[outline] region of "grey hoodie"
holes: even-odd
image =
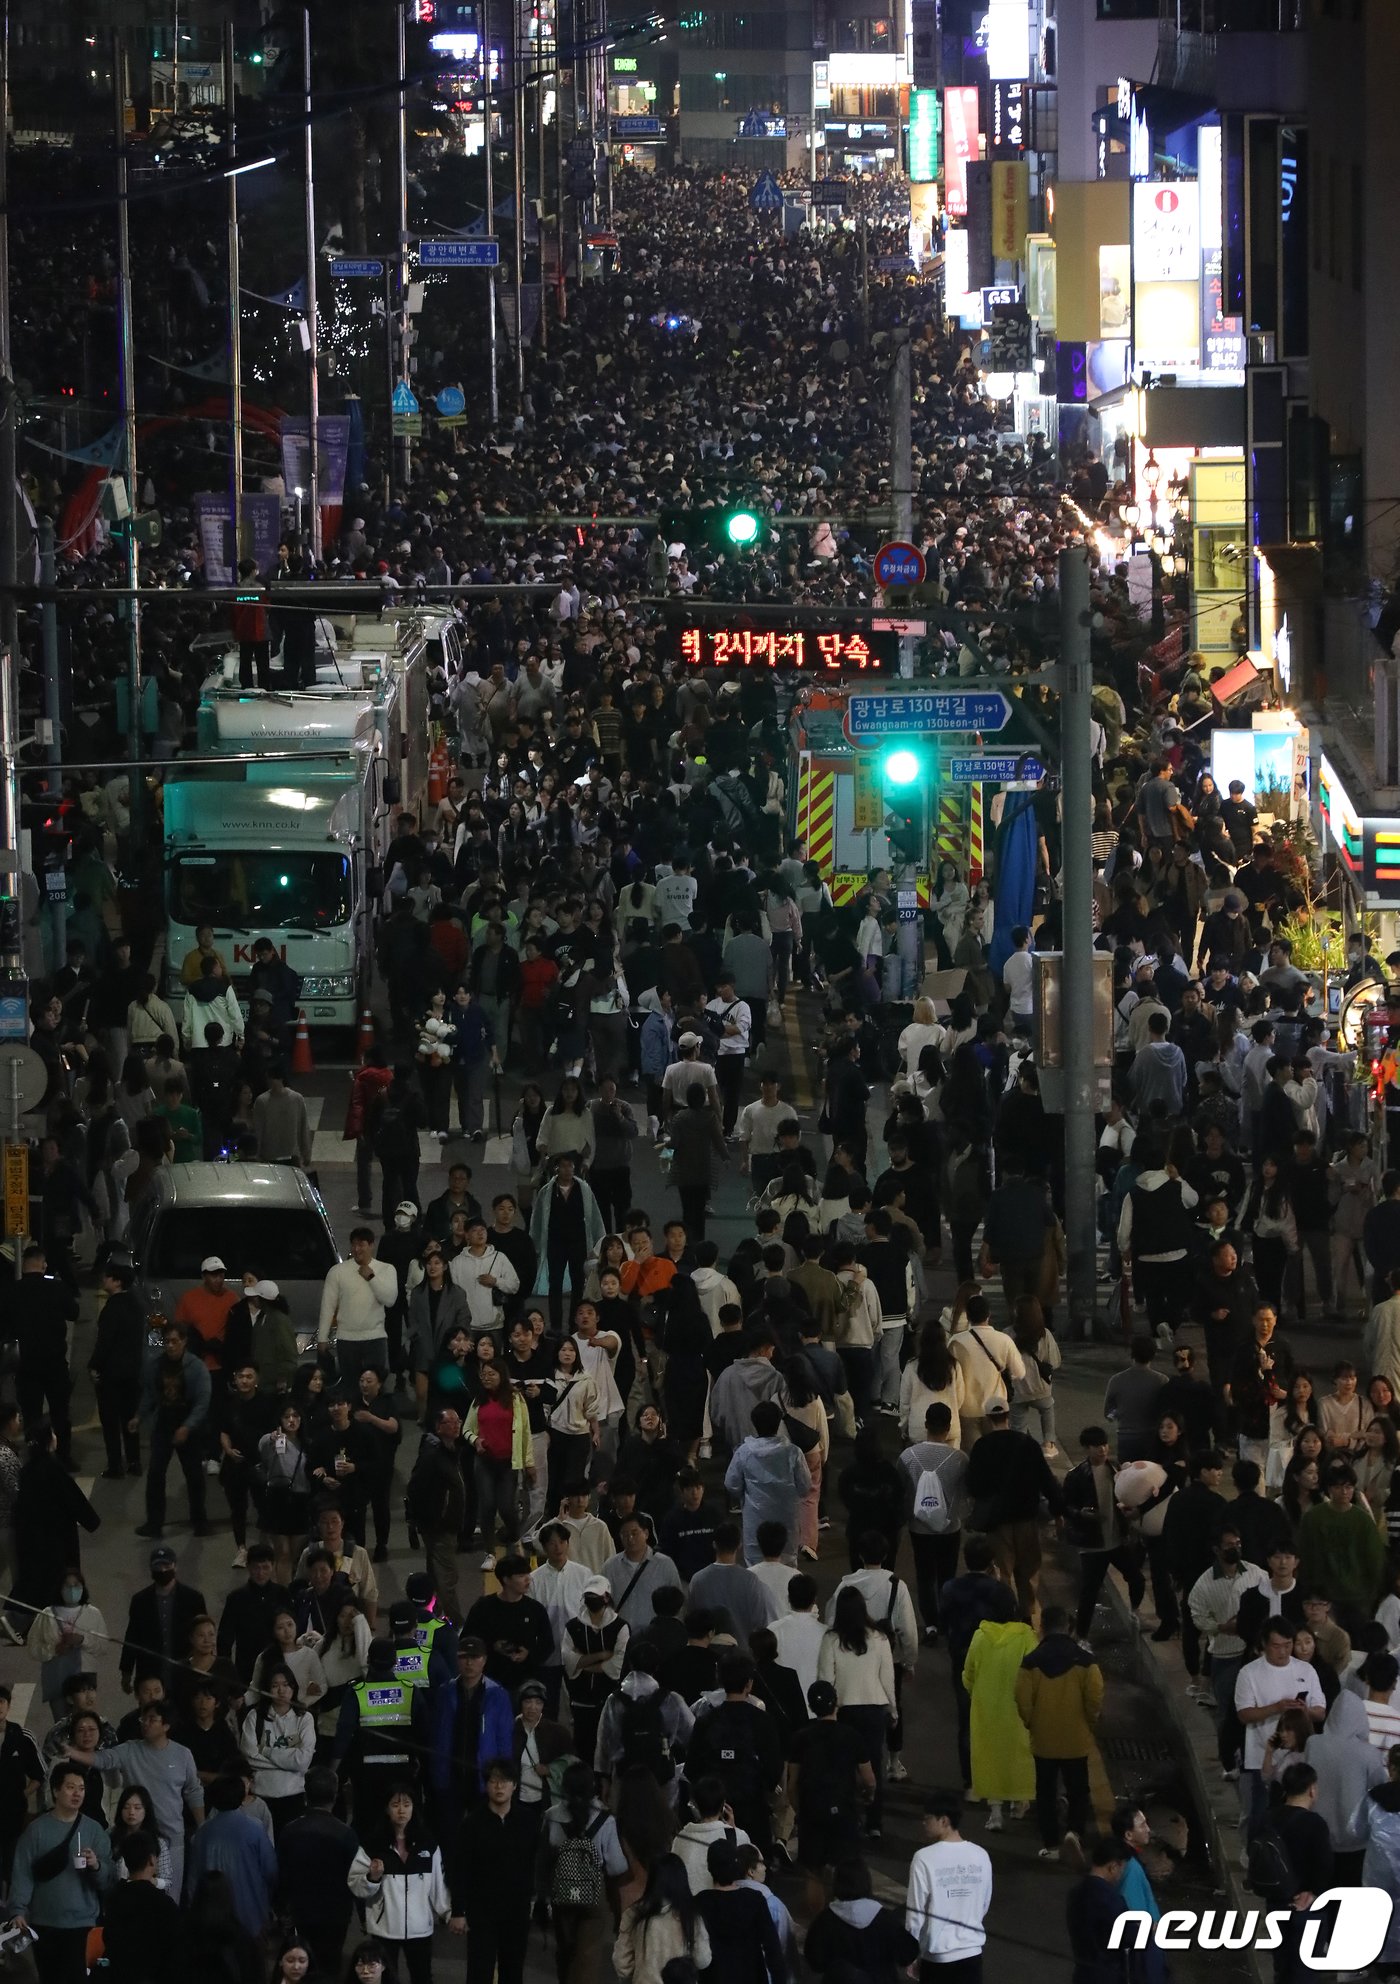
[[[1323,1729],[1308,1740],[1304,1758],[1318,1773],[1315,1811],[1326,1821],[1334,1852],[1358,1851],[1366,1844],[1365,1837],[1352,1830],[1352,1819],[1369,1789],[1385,1780],[1387,1773],[1382,1752],[1370,1744],[1364,1703],[1359,1696],[1344,1689],[1336,1696]]]
[[[711,1420],[714,1430],[729,1448],[736,1451],[753,1432],[752,1413],[755,1404],[774,1398],[785,1411],[789,1402],[785,1381],[772,1360],[755,1356],[738,1359],[723,1372],[713,1387],[710,1403]]]

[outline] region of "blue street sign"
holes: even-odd
[[[922,585],[926,574],[926,564],[922,551],[906,541],[887,542],[878,552],[873,564],[874,577],[882,588],[908,588]]]
[[[466,240],[462,239],[419,240],[417,252],[421,268],[495,267],[499,265],[499,242],[495,239]]]
[[[28,997],[27,988],[24,981],[20,981],[21,989],[15,990],[15,981],[9,981],[4,992],[0,994],[0,1041],[25,1043],[28,1038]]]
[[[434,402],[437,413],[442,416],[451,417],[464,414],[466,405],[465,393],[457,386],[448,386],[439,391]]]
[[[951,760],[948,775],[953,783],[989,783],[1021,780],[1034,781],[1045,777],[1044,763],[1032,756],[1001,755],[955,758]]]
[[[937,734],[953,732],[997,732],[1010,720],[1011,704],[1000,691],[968,692],[938,690],[912,693],[852,695],[848,702],[846,728],[853,741],[899,734]]]
[[[659,138],[663,135],[663,123],[658,117],[647,115],[619,115],[611,119],[611,135],[614,140],[627,140]]]
[[[780,212],[785,204],[782,188],[772,171],[763,171],[755,182],[749,197],[750,208],[756,212]]]
[[[419,401],[409,385],[401,380],[395,386],[391,401],[391,410],[393,414],[410,415],[419,412]]]
[[[811,188],[811,203],[814,207],[837,206],[845,207],[849,188],[844,181],[825,179],[813,181]]]
[[[334,279],[374,278],[382,277],[384,270],[384,264],[381,260],[363,259],[335,259],[329,265],[329,272]]]

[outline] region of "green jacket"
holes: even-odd
[[[1297,1530],[1301,1563],[1298,1579],[1303,1589],[1316,1586],[1335,1604],[1350,1604],[1366,1608],[1368,1615],[1386,1588],[1386,1546],[1374,1518],[1354,1502],[1350,1508],[1338,1509],[1325,1500],[1305,1512]]]

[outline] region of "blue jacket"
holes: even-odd
[[[449,1791],[459,1754],[458,1726],[463,1698],[457,1678],[431,1688],[428,1710],[429,1737],[428,1780],[434,1792]],[[514,1710],[508,1690],[496,1682],[483,1678],[485,1694],[477,1756],[480,1789],[485,1790],[485,1766],[498,1757],[509,1757],[513,1754]]]
[[[262,1825],[242,1810],[213,1813],[191,1838],[185,1866],[185,1892],[193,1898],[205,1873],[217,1871],[228,1881],[233,1908],[246,1931],[255,1938],[264,1934],[271,1915],[278,1874],[278,1859]]]
[[[208,1415],[211,1399],[211,1382],[209,1372],[202,1360],[187,1349],[182,1359],[180,1370],[185,1389],[186,1412],[180,1424],[192,1431],[204,1423]],[[148,1426],[154,1422],[161,1406],[160,1367],[165,1360],[163,1347],[147,1356],[142,1377],[141,1416]]]
[[[639,1043],[640,1071],[645,1079],[659,1082],[676,1055],[674,1045],[672,1023],[666,1014],[658,1010],[649,1013],[641,1027]]]
[[[451,1010],[454,1026],[453,1060],[458,1064],[475,1066],[488,1057],[493,1043],[492,1025],[484,1010],[473,1002],[463,1011],[454,1005]]]

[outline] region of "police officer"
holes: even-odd
[[[430,1684],[453,1680],[457,1673],[456,1650],[457,1635],[452,1623],[437,1610],[433,1580],[426,1571],[410,1573],[405,1582],[405,1594],[413,1616],[413,1631],[417,1644],[425,1656],[427,1677]]]
[[[395,1674],[398,1649],[393,1641],[377,1638],[369,1644],[366,1678],[348,1690],[342,1701],[332,1754],[338,1770],[350,1780],[356,1812],[380,1812],[391,1784],[404,1780],[415,1783],[419,1774],[419,1744],[414,1732],[420,1704],[426,1700],[426,1686],[420,1690]]]

